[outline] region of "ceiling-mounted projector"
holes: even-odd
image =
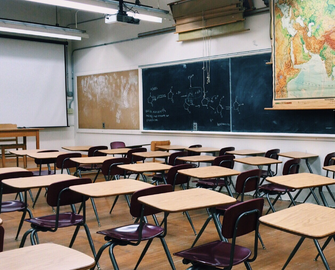
[[[120,14],[120,11],[118,14],[108,15],[105,16],[105,23],[109,24],[110,23],[122,23],[135,24],[139,24],[140,20],[133,17],[129,16],[125,13],[124,14]]]

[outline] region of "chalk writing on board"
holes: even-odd
[[[228,69],[228,62],[223,63],[221,62],[212,61],[210,65],[217,66],[219,81],[215,75],[209,84],[203,82],[204,72],[202,63],[181,64],[179,65],[144,69],[142,70],[143,82],[143,125],[144,129],[185,130],[194,130],[194,122],[197,126],[197,130],[226,130],[230,128],[230,101]]]

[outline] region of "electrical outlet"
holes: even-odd
[[[197,131],[197,122],[193,122],[193,131]]]
[[[105,123],[102,123],[102,128],[105,129]]]

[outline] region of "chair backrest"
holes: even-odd
[[[170,140],[167,140],[163,141],[151,141],[151,151],[154,151],[158,150],[157,146],[165,145],[169,145],[171,144]]]
[[[198,153],[199,152],[189,151],[188,149],[187,154],[189,156],[193,156],[202,154],[200,152]],[[199,148],[203,146],[200,144],[197,144],[189,146],[189,148]]]
[[[106,146],[100,145],[102,146],[93,146],[89,148],[88,153],[88,157],[97,156],[105,156],[107,155],[98,151],[101,150],[105,150],[109,148]]]
[[[264,198],[258,198],[238,203],[231,206],[226,209],[224,217],[222,224],[222,229],[221,231],[224,238],[231,239],[230,264],[226,269],[231,269],[234,263],[235,253],[236,238],[240,236],[254,232],[253,247],[252,258],[248,257],[246,261],[250,262],[254,261],[257,257],[258,248],[259,222],[259,218],[262,214],[264,202]]]
[[[264,156],[269,158],[278,159],[279,155],[278,157],[278,153],[280,153],[280,149],[270,149],[272,150],[268,150],[265,154]]]
[[[247,234],[257,229],[258,225],[258,219],[262,214],[264,202],[264,198],[258,198],[238,203],[228,207],[225,213],[224,218],[222,224],[222,234],[225,238],[230,239],[234,237],[234,235],[237,237]]]
[[[63,169],[75,168],[77,165],[78,164],[70,160],[70,158],[75,158],[83,156],[81,155],[83,154],[79,153],[73,152],[75,153],[67,153],[59,155],[56,160],[56,167],[62,170],[63,172]]]
[[[166,180],[167,184],[169,184],[173,186],[173,190],[175,187],[175,185],[184,184],[188,184],[189,182],[189,176],[182,174],[178,173],[179,170],[193,168],[196,166],[193,164],[185,163],[187,164],[182,164],[176,165],[170,168],[167,174]]]
[[[285,175],[299,173],[300,163],[300,159],[291,159],[287,161],[286,161],[283,167],[283,169],[282,174]]]
[[[170,157],[169,155],[168,165],[174,166],[175,165],[182,164],[186,163],[184,161],[176,159],[179,157],[187,156],[187,152],[183,151],[178,151],[176,152],[171,153]]]
[[[125,174],[125,171],[117,166],[117,165],[126,164],[130,164],[130,160],[127,158],[110,158],[112,159],[105,160],[102,165],[101,171],[104,176],[108,178],[106,179],[109,180],[112,176],[123,175]]]
[[[124,148],[126,147],[125,143],[122,141],[114,141],[110,143],[110,147],[111,149]]]
[[[19,171],[15,172],[11,172],[0,174],[0,182],[1,184],[2,180],[16,178],[25,177],[29,177],[34,176],[33,172],[31,171]],[[15,188],[2,184],[2,194],[7,194],[20,192],[23,190],[16,188]]]
[[[221,148],[219,152],[219,156],[221,156],[227,154],[227,151],[234,151],[235,149],[235,147],[223,147],[225,148]]]
[[[142,147],[138,148],[134,148],[128,151],[126,156],[130,161],[131,163],[135,163],[139,161],[143,161],[146,159],[135,155],[133,155],[133,153],[138,152],[146,152],[147,150],[146,148]]]
[[[57,207],[57,205],[61,206],[74,204],[83,202],[83,195],[66,188],[67,188],[74,185],[78,185],[92,183],[92,180],[89,178],[75,178],[77,179],[73,179],[61,181],[51,184],[48,188],[47,196],[46,200],[48,204],[49,205],[53,207]],[[86,201],[90,198],[86,197],[85,199]]]
[[[240,174],[237,176],[235,189],[237,193],[241,194],[241,201],[244,201],[244,195],[246,192],[257,191],[258,189],[259,184],[261,175],[262,174],[262,170],[258,169],[254,169],[254,170],[245,171]]]
[[[154,186],[144,189],[138,191],[134,193],[133,194],[131,198],[130,211],[131,215],[136,218],[137,218],[141,217],[142,205],[138,200],[139,197],[144,196],[163,193],[170,192],[174,191],[173,190],[172,186],[168,184],[161,184],[163,185]],[[146,216],[156,214],[162,211],[156,208],[145,206],[144,209],[143,215]]]
[[[230,154],[224,154],[226,155],[219,156],[215,158],[212,164],[216,166],[221,166],[227,168],[233,169],[234,167],[234,162],[235,156]]]
[[[332,153],[327,154],[324,160],[323,166],[328,166],[333,165],[335,164],[335,160],[331,159],[334,157],[335,157],[335,152],[330,152]]]

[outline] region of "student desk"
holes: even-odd
[[[139,201],[144,204],[154,207],[161,210],[165,212],[165,217],[166,219],[169,213],[183,212],[198,209],[209,208],[215,224],[217,230],[221,239],[224,240],[224,239],[221,233],[221,226],[219,221],[215,213],[215,207],[219,205],[226,204],[230,204],[236,202],[236,199],[230,196],[214,191],[207,189],[197,188],[192,189],[180,190],[171,192],[139,197]],[[182,170],[178,171],[181,172]]]
[[[220,148],[208,147],[193,147],[195,148],[191,147],[193,148],[187,148],[184,150],[191,151],[197,153],[212,153],[219,152],[220,150]]]
[[[326,269],[330,269],[323,252],[319,244],[318,240],[327,237],[335,235],[335,210],[331,208],[313,204],[305,203],[260,217],[260,222],[266,225],[282,231],[296,235],[302,236],[286,262],[282,269],[286,267],[293,257],[305,239],[307,238],[313,239],[315,245],[321,257]],[[307,266],[305,267],[309,268],[312,266]]]
[[[119,179],[121,180],[116,180],[103,182],[99,182],[95,183],[72,186],[71,185],[70,189],[77,192],[89,197],[93,197],[95,198],[113,196],[126,195],[131,194],[139,190],[153,186],[150,184],[145,182],[132,179]]]
[[[322,191],[322,187],[325,186],[335,184],[335,179],[315,174],[309,173],[298,173],[294,174],[285,175],[281,176],[267,177],[266,180],[271,183],[277,184],[291,188],[300,190],[302,189],[309,188],[317,203],[320,204],[320,203],[314,192],[314,188],[319,187],[319,193],[324,205],[329,206]],[[295,200],[297,196],[295,196],[294,199]]]
[[[144,158],[155,158],[153,159],[159,158],[163,158],[165,159],[165,163],[167,163],[167,159],[170,155],[170,153],[165,151],[151,151],[147,152],[137,152],[133,153],[133,155]]]
[[[26,190],[26,191],[30,189],[37,188],[44,188],[56,182],[73,179],[78,178],[76,177],[71,175],[65,174],[54,174],[52,175],[34,176],[30,177],[26,177],[7,179],[2,180],[2,183],[12,187]]]
[[[83,157],[71,158],[69,159],[77,164],[76,175],[77,173],[80,177],[81,176],[81,172],[80,165],[101,165],[106,160],[112,159],[115,157],[105,156],[94,156],[90,157]],[[94,179],[94,183],[100,171],[99,169]],[[92,167],[92,171],[94,168],[95,167]]]
[[[177,145],[158,145],[155,147],[161,150],[169,151],[171,150],[182,151],[188,147]]]
[[[270,158],[261,156],[253,156],[251,157],[247,157],[235,159],[234,158],[235,162],[237,162],[248,165],[256,166],[259,168],[266,165],[277,164],[282,163],[282,161],[275,159]],[[268,171],[268,175],[271,176],[272,176],[272,172],[269,166]]]
[[[3,168],[0,168],[0,175],[2,174],[14,172],[28,171],[29,170],[19,167],[7,167]]]
[[[126,155],[131,148],[114,148],[116,149],[111,149],[99,150],[97,151],[108,155],[113,155],[117,154]]]
[[[266,152],[262,151],[246,149],[242,149],[244,150],[239,150],[227,151],[228,154],[239,155],[251,156],[262,155]]]
[[[91,146],[65,146],[63,147],[62,148],[62,149],[70,151],[80,151],[87,152]]]
[[[224,177],[237,175],[241,173],[240,172],[233,169],[223,167],[219,166],[208,166],[204,167],[200,167],[196,168],[184,169],[177,171],[180,173],[191,177],[200,179],[205,180],[209,178],[220,178]]]
[[[216,157],[215,156],[205,155],[198,155],[196,156],[191,156],[177,157],[177,159],[182,161],[189,162],[193,163],[194,162],[198,162],[196,163],[203,162],[213,162]]]
[[[0,253],[1,269],[30,270],[50,270],[69,269],[78,270],[89,269],[95,265],[94,259],[87,255],[72,248],[70,248],[60,245],[52,243],[45,243],[11,250]]]
[[[146,172],[162,172],[163,178],[166,183],[166,181],[164,176],[164,172],[169,170],[171,167],[170,165],[158,163],[156,162],[146,162],[146,163],[126,164],[118,165],[118,167],[127,171],[130,171],[141,175],[144,181],[147,182],[147,179],[144,174]]]
[[[314,173],[313,172],[308,160],[310,158],[317,158],[318,156],[319,155],[312,154],[301,152],[295,151],[290,152],[278,153],[278,156],[280,156],[288,158],[293,158],[304,159],[307,167],[310,173]]]
[[[0,129],[0,138],[17,137],[15,138],[22,137],[23,137],[23,144],[25,145],[27,144],[26,137],[32,136],[36,138],[36,149],[39,149],[40,145],[39,138],[39,132],[40,128],[17,128],[11,129],[7,128],[5,129]]]

